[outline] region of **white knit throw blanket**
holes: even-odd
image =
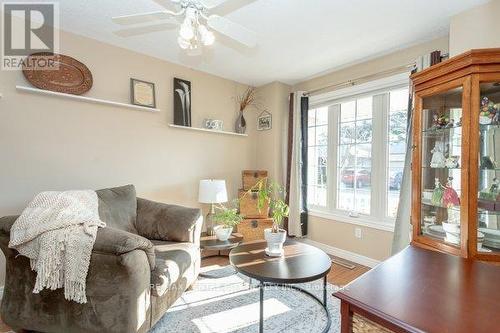
[[[37,274],[33,293],[38,293],[45,288],[52,290],[64,287],[65,298],[80,303],[86,303],[86,278],[98,227],[105,227],[105,223],[100,220],[98,212],[98,199],[95,191],[88,190],[66,192],[50,191],[39,193],[16,220],[11,229],[9,246],[30,259],[31,267]]]

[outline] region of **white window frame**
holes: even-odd
[[[395,219],[387,215],[387,191],[385,182],[372,182],[372,193],[380,193],[384,195],[371,195],[371,212],[380,216],[360,214],[356,217],[350,216],[348,212],[336,208],[337,198],[337,172],[338,126],[341,103],[368,96],[373,96],[373,114],[382,112],[382,116],[373,117],[373,133],[372,156],[383,156],[383,164],[372,163],[372,179],[382,179],[387,180],[388,174],[388,140],[382,133],[388,133],[388,126],[389,96],[388,91],[409,87],[409,72],[384,78],[310,97],[310,109],[329,107],[328,124],[328,157],[327,180],[327,207],[308,205],[309,214],[321,218],[393,232]],[[383,207],[378,209],[373,207]]]

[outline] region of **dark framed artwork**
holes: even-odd
[[[155,87],[154,83],[144,81],[132,78],[130,80],[131,93],[130,91],[131,97],[131,104],[145,107],[156,108],[156,104]]]
[[[258,116],[257,129],[258,131],[268,130],[272,129],[272,116],[268,111],[264,111]]]
[[[174,78],[174,117],[174,125],[186,126],[191,127],[191,82],[177,78]]]

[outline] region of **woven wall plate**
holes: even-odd
[[[84,64],[73,58],[65,55],[42,52],[31,54],[26,60],[23,67],[23,73],[27,80],[34,86],[40,89],[77,95],[81,95],[91,89],[93,82],[92,75],[90,71]],[[52,60],[53,68],[49,68],[37,65],[37,58],[40,59],[42,57]]]

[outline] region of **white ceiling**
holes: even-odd
[[[489,0],[232,0],[212,12],[226,17],[257,32],[259,41],[256,49],[246,49],[217,34],[215,45],[198,57],[188,57],[176,44],[177,29],[169,23],[161,22],[155,26],[160,31],[124,38],[116,35],[116,31],[124,28],[112,22],[110,17],[157,10],[162,8],[152,0],[61,0],[60,4],[62,29],[160,58],[247,84],[259,85],[274,81],[279,81],[292,84],[332,69],[442,36],[448,33],[450,17],[464,10],[485,3]]]

